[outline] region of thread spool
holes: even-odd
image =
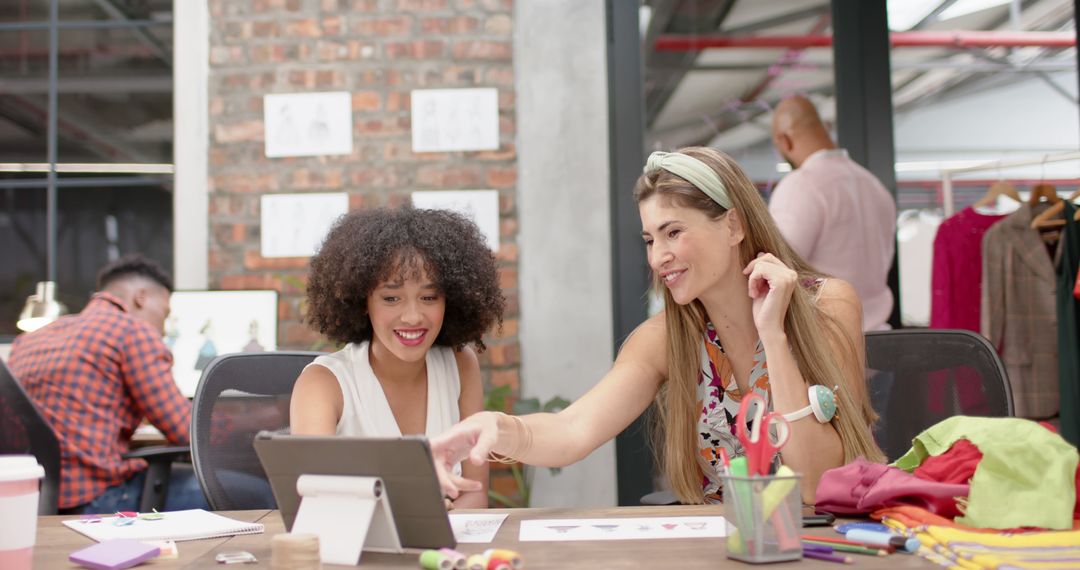
[[[419,561],[421,567],[425,570],[451,570],[455,567],[454,560],[449,556],[441,551],[433,550],[426,550],[421,553]]]
[[[524,562],[520,554],[515,551],[507,549],[489,549],[484,552],[484,554],[489,560],[494,558],[506,563],[514,570],[519,570],[523,568]]]
[[[271,569],[276,570],[321,570],[321,565],[319,551],[319,540],[317,535],[305,533],[295,534],[285,533],[275,535],[271,541]]]
[[[487,560],[485,556],[481,554],[475,554],[467,557],[466,566],[467,570],[487,570]]]
[[[466,566],[467,560],[465,554],[449,548],[440,548],[439,551],[449,557],[453,563],[453,568],[456,570],[466,570]]]

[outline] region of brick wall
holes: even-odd
[[[488,337],[489,350],[480,357],[486,386],[511,385],[516,391],[519,384],[518,303],[515,117],[511,0],[210,0],[209,159],[209,281],[211,289],[277,289],[280,293],[278,342],[280,348],[303,349],[317,345],[321,339],[303,323],[302,289],[306,279],[307,258],[264,258],[260,257],[259,197],[267,193],[348,192],[350,209],[406,203],[412,190],[497,189],[500,196],[500,279],[508,300],[502,335]],[[266,159],[263,155],[263,94],[343,90],[352,92],[354,154],[347,156]],[[500,149],[487,152],[413,154],[411,148],[409,92],[414,88],[496,87],[499,91]]]

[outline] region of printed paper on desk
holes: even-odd
[[[462,514],[450,513],[449,518],[455,538],[459,543],[491,543],[508,514]]]
[[[727,536],[726,521],[723,516],[699,516],[693,517],[604,518],[600,519],[546,519],[521,521],[519,541],[573,541],[628,540],[684,538],[717,538]]]

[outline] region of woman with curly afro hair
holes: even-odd
[[[292,434],[395,437],[414,433],[434,437],[482,408],[482,387],[477,352],[484,350],[483,334],[501,321],[504,304],[494,258],[477,226],[462,216],[449,211],[396,208],[350,212],[334,225],[311,263],[307,293],[309,323],[328,338],[346,345],[341,351],[318,357],[302,371],[294,388],[291,403]],[[481,481],[481,489],[460,495],[450,507],[486,508],[487,465],[465,464],[461,475]]]

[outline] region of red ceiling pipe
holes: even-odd
[[[928,32],[894,32],[890,34],[892,47],[951,47],[958,48],[979,47],[1053,47],[1062,48],[1076,46],[1076,32],[948,31]],[[832,45],[832,37],[828,35],[778,36],[698,36],[667,35],[658,37],[655,44],[657,51],[691,51],[712,48],[797,48],[828,47]]]

